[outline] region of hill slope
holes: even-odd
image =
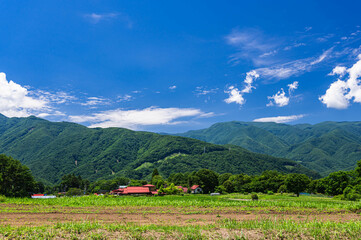
[[[217,123],[206,129],[191,131],[176,135],[180,136],[189,137],[213,143],[222,144],[232,144],[240,146],[255,152],[262,153],[294,160],[311,169],[318,171],[324,176],[334,171],[353,169],[357,161],[361,159],[361,122],[325,122],[313,125],[308,124],[292,125],[272,123],[240,122],[233,122]]]
[[[92,180],[117,176],[126,176],[134,178],[144,178],[156,167],[165,177],[174,172],[194,171],[203,168],[208,168],[221,173],[227,172],[238,173],[258,174],[265,170],[273,169],[283,172],[302,172],[314,177],[318,176],[316,172],[309,170],[293,161],[250,152],[242,148],[234,146],[230,147],[212,144],[189,138],[162,135],[146,132],[137,132],[120,128],[109,128],[105,129],[97,128],[91,129],[78,124],[63,122],[54,123],[34,117],[22,118],[7,118],[0,114],[0,152],[11,156],[19,160],[30,168],[37,179],[41,179],[50,183],[57,183],[63,174],[75,173]]]

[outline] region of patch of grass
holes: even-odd
[[[140,239],[166,238],[199,239],[207,239],[212,236],[214,238],[223,238],[227,236],[233,239],[247,239],[249,234],[256,234],[262,238],[275,238],[280,239],[284,238],[288,239],[297,238],[328,239],[339,239],[343,238],[352,239],[357,239],[361,234],[361,221],[338,222],[323,221],[305,221],[268,219],[258,220],[239,221],[231,219],[223,219],[214,224],[202,225],[179,226],[171,225],[157,225],[153,224],[147,225],[139,225],[130,223],[126,224],[103,224],[96,222],[64,223],[59,223],[53,226],[21,227],[0,226],[0,237],[16,239],[51,239],[55,237],[61,237],[75,239],[104,239],[122,237]]]

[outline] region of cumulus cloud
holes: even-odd
[[[240,105],[243,105],[245,102],[245,100],[242,95],[241,91],[237,88],[233,86],[231,86],[224,92],[229,94],[229,97],[226,99],[224,101],[229,104],[230,103],[236,103]]]
[[[172,90],[176,89],[178,87],[174,85],[172,86],[170,86],[169,89]]]
[[[24,87],[12,81],[7,81],[5,73],[0,73],[0,113],[8,117],[25,117],[34,114],[38,113],[40,111],[49,109],[48,103],[46,100],[31,96],[31,93]]]
[[[243,96],[244,93],[250,93],[254,87],[252,84],[258,77],[259,79],[259,75],[256,71],[252,70],[253,71],[247,72],[246,77],[244,81],[245,87],[241,90],[233,86],[231,86],[224,92],[230,95],[229,96],[227,99],[224,100],[224,101],[229,104],[230,103],[236,103],[242,105],[245,103],[245,100]]]
[[[338,75],[341,77],[348,74],[348,78],[344,80],[340,79],[332,83],[328,89],[327,89],[325,94],[319,98],[320,101],[328,107],[326,108],[344,109],[348,108],[351,102],[361,103],[361,85],[360,81],[361,71],[361,53],[358,57],[358,60],[351,68],[347,69],[343,67],[336,66],[333,70],[331,75]]]
[[[347,68],[343,66],[336,66],[329,75],[340,75],[338,76],[343,77],[347,72]]]
[[[290,93],[297,89],[299,85],[298,81],[294,81],[293,83],[287,85],[289,89],[289,93],[292,94]]]
[[[70,121],[81,123],[91,123],[90,127],[100,127],[104,128],[111,127],[122,127],[132,129],[137,129],[142,126],[159,125],[172,125],[176,124],[185,123],[185,121],[175,121],[181,118],[192,117],[196,118],[199,117],[208,117],[213,116],[213,113],[205,113],[198,109],[190,108],[166,108],[150,107],[145,109],[127,110],[119,109],[106,111],[95,113],[89,116],[84,115],[76,116],[69,116]]]
[[[253,70],[249,72],[247,72],[246,77],[244,81],[245,85],[246,84],[243,90],[242,89],[242,93],[250,93],[252,90],[252,88],[256,88],[251,84],[258,78],[259,78],[259,74],[254,70]]]
[[[287,97],[285,92],[284,91],[282,87],[281,90],[276,93],[276,94],[272,96],[268,96],[268,99],[271,101],[266,105],[269,106],[273,106],[275,105],[279,107],[283,107],[288,105],[289,103],[289,97]]]
[[[272,117],[268,117],[255,119],[252,121],[257,122],[267,122],[284,123],[291,122],[302,118],[306,115],[302,114],[301,114],[299,115],[281,116]]]
[[[269,106],[273,106],[275,105],[279,107],[283,107],[288,105],[290,101],[290,99],[292,92],[298,88],[298,82],[296,81],[292,83],[287,85],[288,87],[288,93],[289,95],[287,96],[283,88],[275,94],[272,96],[268,96],[268,99],[271,101],[266,105]]]

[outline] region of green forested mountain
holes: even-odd
[[[58,182],[63,175],[73,173],[92,180],[111,178],[117,176],[125,176],[133,178],[143,178],[150,174],[154,168],[158,168],[161,174],[166,177],[171,173],[197,170],[201,168],[207,168],[222,173],[228,172],[237,173],[258,174],[265,170],[276,170],[287,173],[292,172],[306,173],[310,176],[317,177],[317,173],[302,166],[293,161],[250,152],[240,147],[234,146],[221,146],[189,138],[162,135],[146,132],[137,132],[120,128],[109,128],[105,129],[97,128],[91,129],[77,124],[65,122],[50,122],[36,117],[20,118],[7,118],[0,114],[0,152],[19,160],[30,168],[33,174],[37,179],[52,183]]]
[[[242,122],[235,122],[217,123],[206,129],[191,131],[176,135],[180,136],[189,137],[217,144],[232,144],[240,146],[254,152],[262,153],[294,160],[309,168],[317,171],[325,176],[333,171],[354,169],[357,161],[361,159],[361,122],[325,122],[313,125],[307,124],[292,125],[272,123]]]

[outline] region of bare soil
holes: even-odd
[[[229,208],[210,209],[204,208],[190,208],[192,209],[169,207],[129,207],[125,208],[119,207],[104,208],[100,207],[63,207],[20,205],[2,204],[0,207],[0,224],[4,225],[19,226],[29,225],[27,226],[50,225],[57,223],[84,221],[96,221],[104,223],[128,223],[170,225],[176,225],[180,226],[189,225],[199,225],[216,223],[220,219],[250,220],[263,219],[288,219],[304,221],[304,220],[333,221],[340,221],[361,220],[361,215],[345,211],[335,212],[329,213],[316,211],[304,212],[295,210],[282,212],[274,211],[247,211]]]

